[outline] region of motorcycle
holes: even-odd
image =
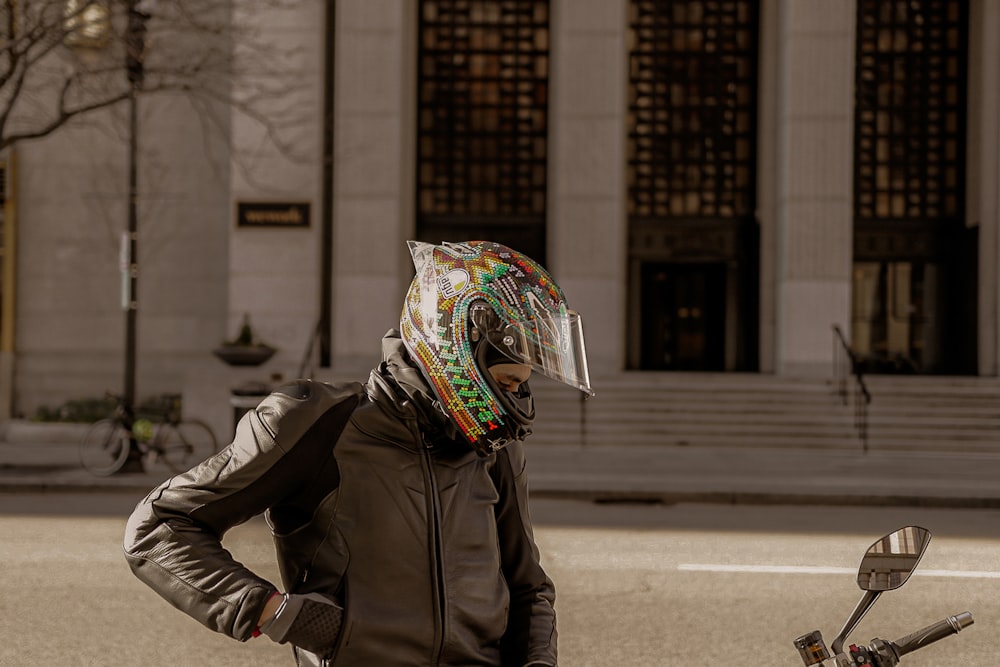
[[[867,646],[852,644],[845,649],[844,642],[883,592],[901,587],[909,578],[926,550],[931,537],[930,530],[917,526],[906,526],[877,540],[869,547],[861,561],[856,581],[864,594],[831,645],[832,653],[825,644],[821,632],[817,630],[799,637],[794,642],[806,667],[821,665],[832,658],[837,667],[895,667],[903,656],[962,630],[974,622],[972,614],[967,611],[947,618],[894,641],[874,638]]]

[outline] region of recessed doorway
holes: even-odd
[[[726,264],[722,263],[644,263],[641,270],[641,367],[650,370],[723,371],[725,363]]]

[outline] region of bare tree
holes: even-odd
[[[201,110],[235,110],[256,122],[283,153],[294,156],[293,142],[285,139],[285,132],[293,132],[316,111],[303,108],[299,94],[305,88],[301,70],[302,51],[296,40],[282,34],[282,16],[318,2],[305,0],[0,0],[0,151],[20,141],[47,136],[68,123],[124,101],[134,94],[183,93]]]

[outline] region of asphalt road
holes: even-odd
[[[993,666],[1000,611],[1000,511],[711,505],[597,505],[575,501],[534,500],[532,507],[537,538],[546,567],[557,584],[561,663],[565,667],[628,666],[801,665],[791,640],[819,628],[830,643],[861,596],[852,575],[866,547],[879,535],[913,522],[935,533],[917,574],[900,590],[885,593],[850,639],[860,644],[876,636],[893,639],[959,611],[972,610],[977,623],[960,634],[903,659],[904,667]],[[0,494],[0,566],[5,584],[0,599],[0,666],[37,664],[185,666],[189,665],[242,666],[292,664],[289,651],[262,638],[242,644],[213,633],[171,608],[132,576],[121,555],[120,541],[124,518],[137,498],[113,494]],[[263,521],[255,520],[230,532],[225,542],[235,555],[260,573],[277,579],[269,536]]]

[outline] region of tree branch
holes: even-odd
[[[303,51],[294,39],[283,45],[280,34],[263,34],[260,16],[282,11],[297,12],[316,5],[315,0],[237,0],[232,8],[230,0],[155,0],[146,36],[148,47],[142,57],[144,74],[141,95],[175,92],[221,104],[266,128],[265,134],[286,156],[294,153],[293,143],[285,139],[280,128],[293,126],[303,117],[315,117],[316,109],[297,114],[286,106],[309,83],[301,65]],[[117,105],[128,98],[130,91],[125,69],[128,44],[127,0],[83,0],[67,4],[67,0],[0,0],[0,26],[6,26],[6,35],[0,35],[0,150],[20,142],[47,136],[76,119]],[[78,30],[97,28],[86,21],[103,16],[107,22],[102,48],[71,48]],[[103,6],[108,13],[96,12]]]

